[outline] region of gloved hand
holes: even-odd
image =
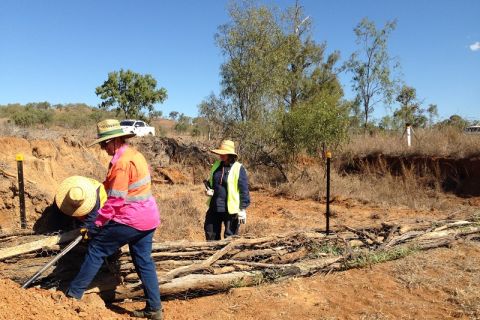
[[[205,193],[206,195],[211,197],[212,195],[213,197],[214,191],[214,190],[210,188],[210,186],[209,182],[206,180],[203,181],[205,188]]]
[[[247,214],[245,209],[241,209],[238,214],[238,219],[240,224],[246,224],[247,218]]]
[[[80,233],[82,236],[83,238],[81,239],[85,242],[89,240],[90,240],[90,235],[89,237],[88,229],[85,227],[80,229]]]
[[[85,242],[90,240],[98,233],[98,229],[97,227],[91,228],[84,227],[80,229],[80,233],[83,237],[83,241],[85,241]]]

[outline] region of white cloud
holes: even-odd
[[[474,43],[469,46],[472,51],[479,51],[480,49],[480,41],[479,43],[478,41]]]

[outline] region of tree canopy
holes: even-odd
[[[303,12],[303,8],[296,2],[292,7],[282,11],[274,7],[256,6],[249,1],[232,2],[230,9],[230,21],[220,26],[214,38],[226,60],[221,67],[222,89],[220,97],[212,95],[199,105],[199,113],[207,119],[209,135],[217,134],[241,141],[240,146],[251,159],[251,163],[261,163],[277,167],[286,176],[282,163],[286,163],[300,151],[317,154],[323,145],[334,146],[345,137],[348,121],[348,111],[342,101],[343,91],[339,82],[335,65],[339,58],[339,53],[335,51],[326,57],[326,43],[318,43],[313,40],[312,31],[313,20]]]
[[[387,104],[391,102],[395,91],[395,86],[397,82],[393,75],[393,71],[399,66],[390,56],[387,49],[387,44],[389,36],[396,27],[396,21],[388,21],[382,29],[378,30],[374,23],[365,17],[355,28],[356,41],[360,48],[352,55],[346,64],[346,68],[353,74],[352,82],[352,86],[363,108],[364,124],[365,129],[368,127],[369,117],[373,111],[375,106],[379,101],[384,100]]]
[[[154,104],[159,103],[163,103],[167,97],[167,93],[166,89],[162,87],[157,90],[157,81],[149,74],[144,75],[128,70],[121,69],[119,72],[115,71],[108,74],[108,79],[100,86],[96,88],[96,94],[103,100],[99,107],[108,111],[112,106],[117,113],[123,112],[126,118],[138,118],[143,116],[143,109],[150,113],[154,111]]]

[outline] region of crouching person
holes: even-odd
[[[82,176],[71,176],[62,181],[57,190],[55,197],[55,204],[62,213],[77,219],[80,223],[80,228],[85,229],[93,228],[99,209],[103,206],[107,199],[107,195],[103,184],[93,179]]]
[[[90,146],[99,143],[102,149],[112,156],[106,178],[103,184],[108,197],[103,206],[99,210],[93,224],[87,224],[86,236],[90,239],[86,255],[79,272],[68,287],[66,295],[77,299],[81,299],[85,291],[97,273],[105,258],[111,255],[122,246],[128,244],[133,263],[142,283],[146,300],[145,309],[133,312],[133,316],[151,319],[162,319],[162,313],[159,286],[155,265],[151,257],[153,235],[160,222],[159,212],[156,201],[151,192],[151,179],[148,165],[143,155],[128,145],[125,140],[135,135],[123,132],[118,120],[105,120],[97,124],[98,138]]]

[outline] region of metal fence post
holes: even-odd
[[[23,154],[17,154],[16,157],[18,173],[18,182],[19,196],[20,214],[20,218],[21,228],[24,229],[27,227],[26,218],[25,205],[24,186],[23,165],[23,161],[24,159]]]
[[[326,234],[328,235],[330,231],[330,204],[330,172],[331,152],[326,152],[326,171],[327,169],[326,176]]]

